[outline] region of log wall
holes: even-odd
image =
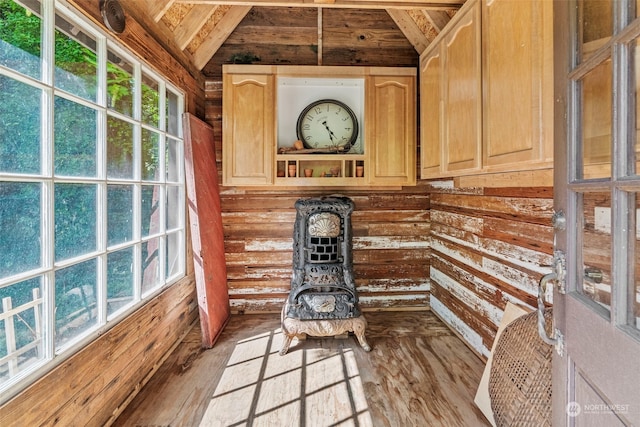
[[[488,357],[498,327],[507,302],[531,308],[536,306],[537,284],[542,275],[551,272],[553,232],[551,225],[551,216],[553,212],[553,188],[488,188],[458,189],[433,187],[430,191],[431,249],[431,294],[430,303],[432,311],[453,328],[480,357]]]

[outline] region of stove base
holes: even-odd
[[[342,319],[304,320],[284,317],[281,323],[284,339],[282,347],[279,355],[285,355],[288,351],[289,347],[293,338],[302,335],[306,335],[318,337],[324,337],[340,335],[350,332],[354,333],[363,349],[370,352],[371,347],[367,342],[365,336],[365,331],[367,324],[366,319],[362,316],[349,318]]]

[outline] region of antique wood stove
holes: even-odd
[[[293,271],[291,283],[291,290],[282,312],[282,327],[285,338],[280,354],[286,354],[293,337],[306,334],[314,336],[331,336],[354,332],[363,348],[367,351],[371,349],[365,338],[366,321],[360,312],[355,284],[353,279],[351,229],[351,214],[354,209],[354,202],[347,197],[335,196],[317,198],[301,199],[295,203],[296,213],[293,241]]]

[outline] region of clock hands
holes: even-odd
[[[332,143],[334,142],[334,139],[335,135],[328,126],[326,121],[322,122],[322,123],[325,127],[327,130],[329,134],[329,137]]]

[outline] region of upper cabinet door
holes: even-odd
[[[223,185],[241,185],[245,186],[273,184],[273,161],[275,141],[275,76],[271,74],[257,74],[225,74],[223,81]]]
[[[483,37],[484,61],[483,65],[484,93],[484,138],[483,161],[485,168],[517,164],[524,170],[526,163],[551,162],[553,157],[553,125],[553,71],[552,2],[536,0],[511,1],[507,0],[485,0],[483,7]]]
[[[370,158],[365,176],[370,184],[383,185],[416,185],[416,82],[415,71],[413,76],[401,75],[375,75],[375,68],[366,81],[366,121],[365,137],[368,142],[367,152]]]
[[[440,174],[441,170],[441,159],[442,99],[442,77],[440,48],[436,48],[421,58],[420,69],[420,76],[421,94],[420,101],[421,105],[420,152],[421,178],[423,179]]]
[[[461,16],[445,37],[443,41],[444,79],[443,95],[444,101],[444,133],[443,148],[445,172],[476,170],[480,168],[481,158],[482,131],[481,62],[480,3],[471,0],[460,11]]]

